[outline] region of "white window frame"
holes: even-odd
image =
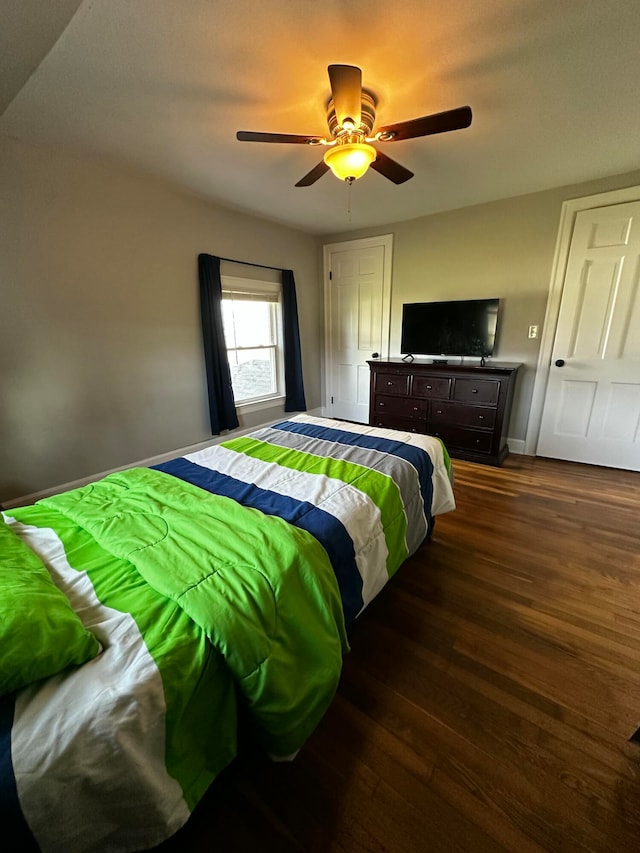
[[[223,301],[234,295],[240,299],[254,299],[258,301],[266,301],[274,304],[273,318],[274,326],[273,330],[275,341],[273,345],[276,375],[276,392],[268,395],[263,395],[251,398],[244,401],[235,401],[237,411],[248,412],[271,408],[276,404],[283,404],[285,399],[284,382],[284,363],[282,309],[282,285],[278,282],[272,282],[226,275],[221,276]],[[242,348],[227,348],[227,352],[241,350]],[[251,349],[260,349],[260,347],[251,347]]]

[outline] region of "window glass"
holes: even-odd
[[[225,338],[228,348],[264,346],[271,346],[275,344],[273,326],[272,309],[273,303],[253,301],[243,301],[233,298],[222,298],[223,318]]]
[[[223,324],[235,401],[240,404],[266,400],[282,395],[283,366],[282,362],[280,286],[242,280],[223,279],[223,293],[222,308]]]

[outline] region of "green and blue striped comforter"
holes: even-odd
[[[351,623],[428,535],[434,516],[454,508],[449,459],[439,440],[302,415],[157,466],[123,471],[81,488],[5,513],[5,521],[41,559],[86,626],[98,637],[104,651],[87,664],[24,688],[0,702],[0,799],[24,831],[33,834],[43,850],[138,850],[161,842],[185,822],[210,783],[235,755],[237,698],[246,706],[262,747],[276,757],[294,754],[314,730],[336,691]]]

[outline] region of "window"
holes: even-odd
[[[222,313],[225,338],[235,402],[238,407],[274,400],[283,397],[283,364],[281,310],[281,285],[277,283],[222,276]]]

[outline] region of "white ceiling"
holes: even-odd
[[[434,212],[640,169],[640,0],[321,0],[2,0],[0,7],[0,110],[0,135],[95,152],[161,176],[215,202],[320,234],[390,223]],[[377,126],[469,104],[475,114],[470,129],[384,145],[383,151],[416,173],[414,178],[398,187],[371,170],[349,190],[329,173],[308,189],[293,185],[321,159],[322,151],[304,146],[237,142],[236,130],[313,134],[326,133],[325,106],[330,93],[327,66],[331,63],[355,64],[363,69],[363,84],[377,96]]]

